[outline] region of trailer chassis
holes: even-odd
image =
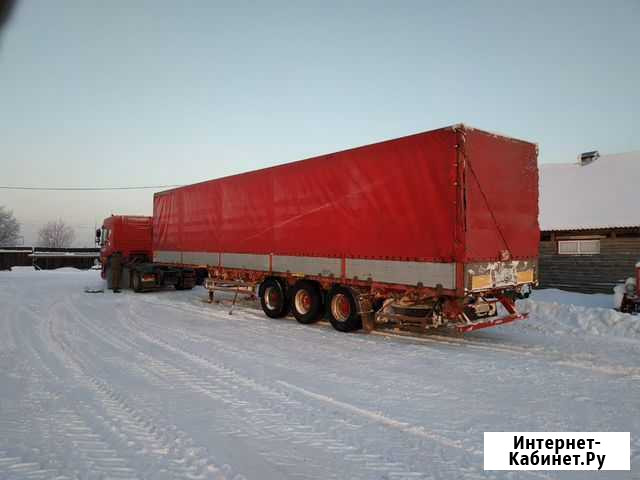
[[[225,292],[234,294],[228,314],[232,314],[239,296],[244,295],[250,299],[255,299],[259,285],[267,278],[281,279],[289,291],[299,281],[315,282],[323,290],[326,301],[326,293],[336,286],[347,287],[352,293],[357,311],[362,321],[362,329],[366,332],[392,329],[421,333],[452,328],[456,333],[461,334],[526,319],[529,314],[518,312],[514,299],[525,285],[516,285],[479,293],[465,292],[465,297],[460,297],[458,292],[437,287],[397,285],[352,279],[292,274],[288,272],[270,272],[217,267],[209,269],[209,277],[205,279],[204,286],[208,291],[209,303],[218,302],[215,298],[215,292]],[[405,306],[413,307],[422,313],[418,316],[399,313],[393,309],[399,302],[404,302]],[[497,304],[501,304],[508,313],[504,316],[498,317]]]

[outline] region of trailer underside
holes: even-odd
[[[209,301],[214,301],[216,290],[235,293],[230,313],[239,295],[256,296],[260,299],[264,313],[273,318],[285,316],[291,311],[301,323],[312,323],[322,318],[328,319],[336,329],[343,331],[396,329],[414,332],[423,332],[447,329],[465,333],[525,319],[527,315],[517,311],[514,299],[529,294],[531,283],[502,285],[498,288],[486,288],[476,292],[463,289],[445,289],[440,285],[433,287],[418,285],[414,286],[355,279],[326,277],[319,275],[301,275],[288,272],[268,272],[253,270],[218,267],[208,267],[209,276],[203,284],[209,292]],[[498,318],[498,305],[502,305],[507,314]]]

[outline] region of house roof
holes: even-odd
[[[619,154],[603,155],[594,161],[583,166],[578,163],[564,164],[543,164],[539,166],[540,182],[539,218],[540,229],[544,231],[590,229],[626,227],[640,227],[640,151]]]

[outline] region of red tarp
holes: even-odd
[[[201,183],[159,193],[154,197],[153,250],[246,253],[455,262],[456,250],[453,242],[464,230],[457,220],[457,157],[458,132],[450,127],[270,168]],[[535,145],[503,139],[475,130],[467,130],[467,154],[491,204],[514,256],[533,257],[537,255],[537,178]],[[469,251],[466,260],[498,259],[499,251],[506,247],[487,218],[486,206],[479,200],[477,188],[470,184],[468,192]]]

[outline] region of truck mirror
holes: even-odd
[[[100,244],[101,238],[101,229],[96,229],[95,236],[95,242],[96,244]]]

